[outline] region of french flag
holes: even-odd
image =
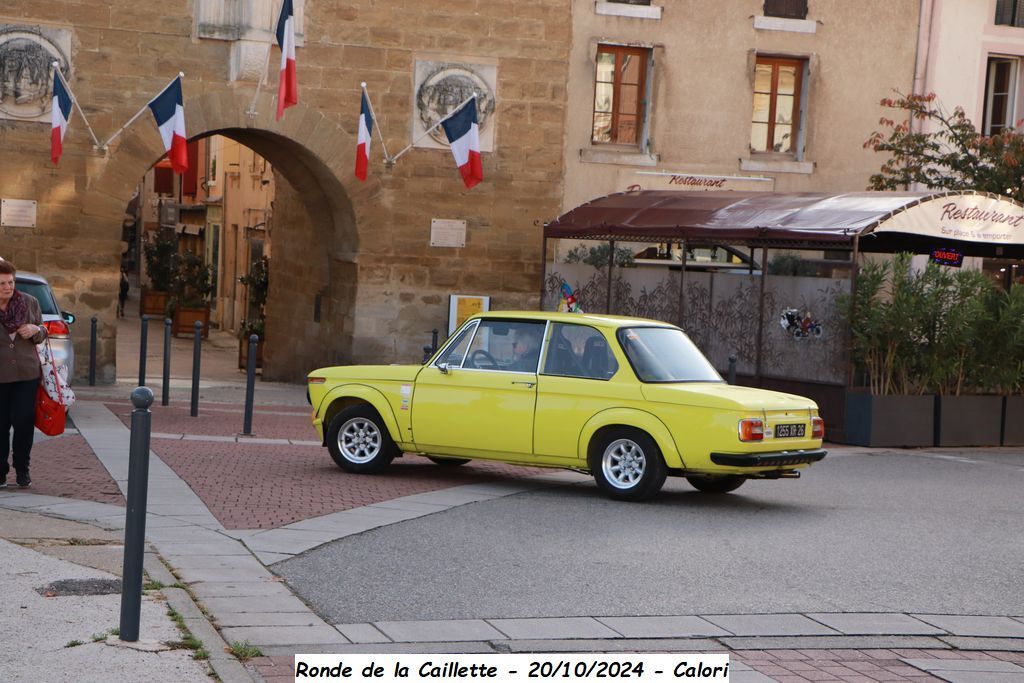
[[[298,101],[297,87],[295,43],[295,21],[292,0],[283,0],[282,8],[277,25],[276,32],[277,41],[281,51],[281,66],[279,80],[278,99],[276,119],[281,119],[286,108],[296,105]]]
[[[358,179],[365,181],[367,174],[370,147],[372,138],[373,120],[367,94],[364,89],[362,93],[360,115],[358,127],[358,138],[356,156],[355,174]]]
[[[483,178],[479,139],[476,97],[469,100],[458,110],[442,123],[454,157],[462,176],[466,189],[471,188],[480,182]]]
[[[51,160],[56,166],[62,154],[62,143],[71,113],[72,105],[72,100],[56,68],[55,67],[53,77],[51,148]]]
[[[174,172],[181,174],[188,170],[188,159],[181,79],[180,75],[172,81],[165,89],[148,103],[157,123],[166,151]]]

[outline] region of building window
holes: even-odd
[[[639,145],[642,140],[645,121],[647,73],[650,60],[650,49],[646,48],[606,45],[599,45],[597,55],[592,137],[592,142]]]
[[[983,119],[984,123],[983,129],[984,135],[993,135],[1013,127],[1015,118],[1016,88],[1018,68],[1018,60],[1014,58],[1002,57],[989,57],[986,81],[986,94]]]
[[[764,16],[777,17],[802,20],[806,18],[808,11],[807,0],[765,0],[763,7],[763,12]]]
[[[799,131],[801,89],[805,64],[805,60],[764,57],[758,57],[756,63],[750,148],[752,152],[767,152],[796,153],[796,141]]]
[[[1024,1],[1020,0],[996,0],[995,25],[1005,25],[1019,27],[1024,27]]]

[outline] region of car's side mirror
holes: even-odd
[[[62,319],[68,324],[72,324],[75,322],[76,318],[74,314],[67,312],[62,312],[61,315]]]
[[[442,374],[449,374],[449,366],[447,362],[441,362],[443,363],[438,363],[436,367],[437,367]]]

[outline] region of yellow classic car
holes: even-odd
[[[684,477],[701,492],[722,493],[735,490],[748,479],[796,478],[799,469],[823,458],[824,423],[813,401],[799,396],[727,384],[681,329],[666,323],[620,316],[543,312],[488,312],[471,317],[424,365],[342,366],[317,369],[307,377],[313,424],[335,462],[347,472],[378,473],[403,452],[423,454],[440,465],[457,465],[476,458],[522,465],[564,468],[589,472],[606,495],[619,500],[644,500],[658,493],[668,475]]]

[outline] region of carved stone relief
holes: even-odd
[[[494,151],[494,119],[496,100],[497,67],[493,65],[473,64],[450,61],[435,61],[417,60],[415,66],[413,128],[412,134],[415,139],[458,106],[475,92],[477,96],[477,112],[481,151]],[[448,144],[443,129],[440,127],[417,143],[417,147],[447,148]]]
[[[65,78],[70,79],[70,64],[71,34],[69,30],[12,25],[0,25],[0,118],[24,121],[49,121],[52,97],[52,62],[57,61]]]

